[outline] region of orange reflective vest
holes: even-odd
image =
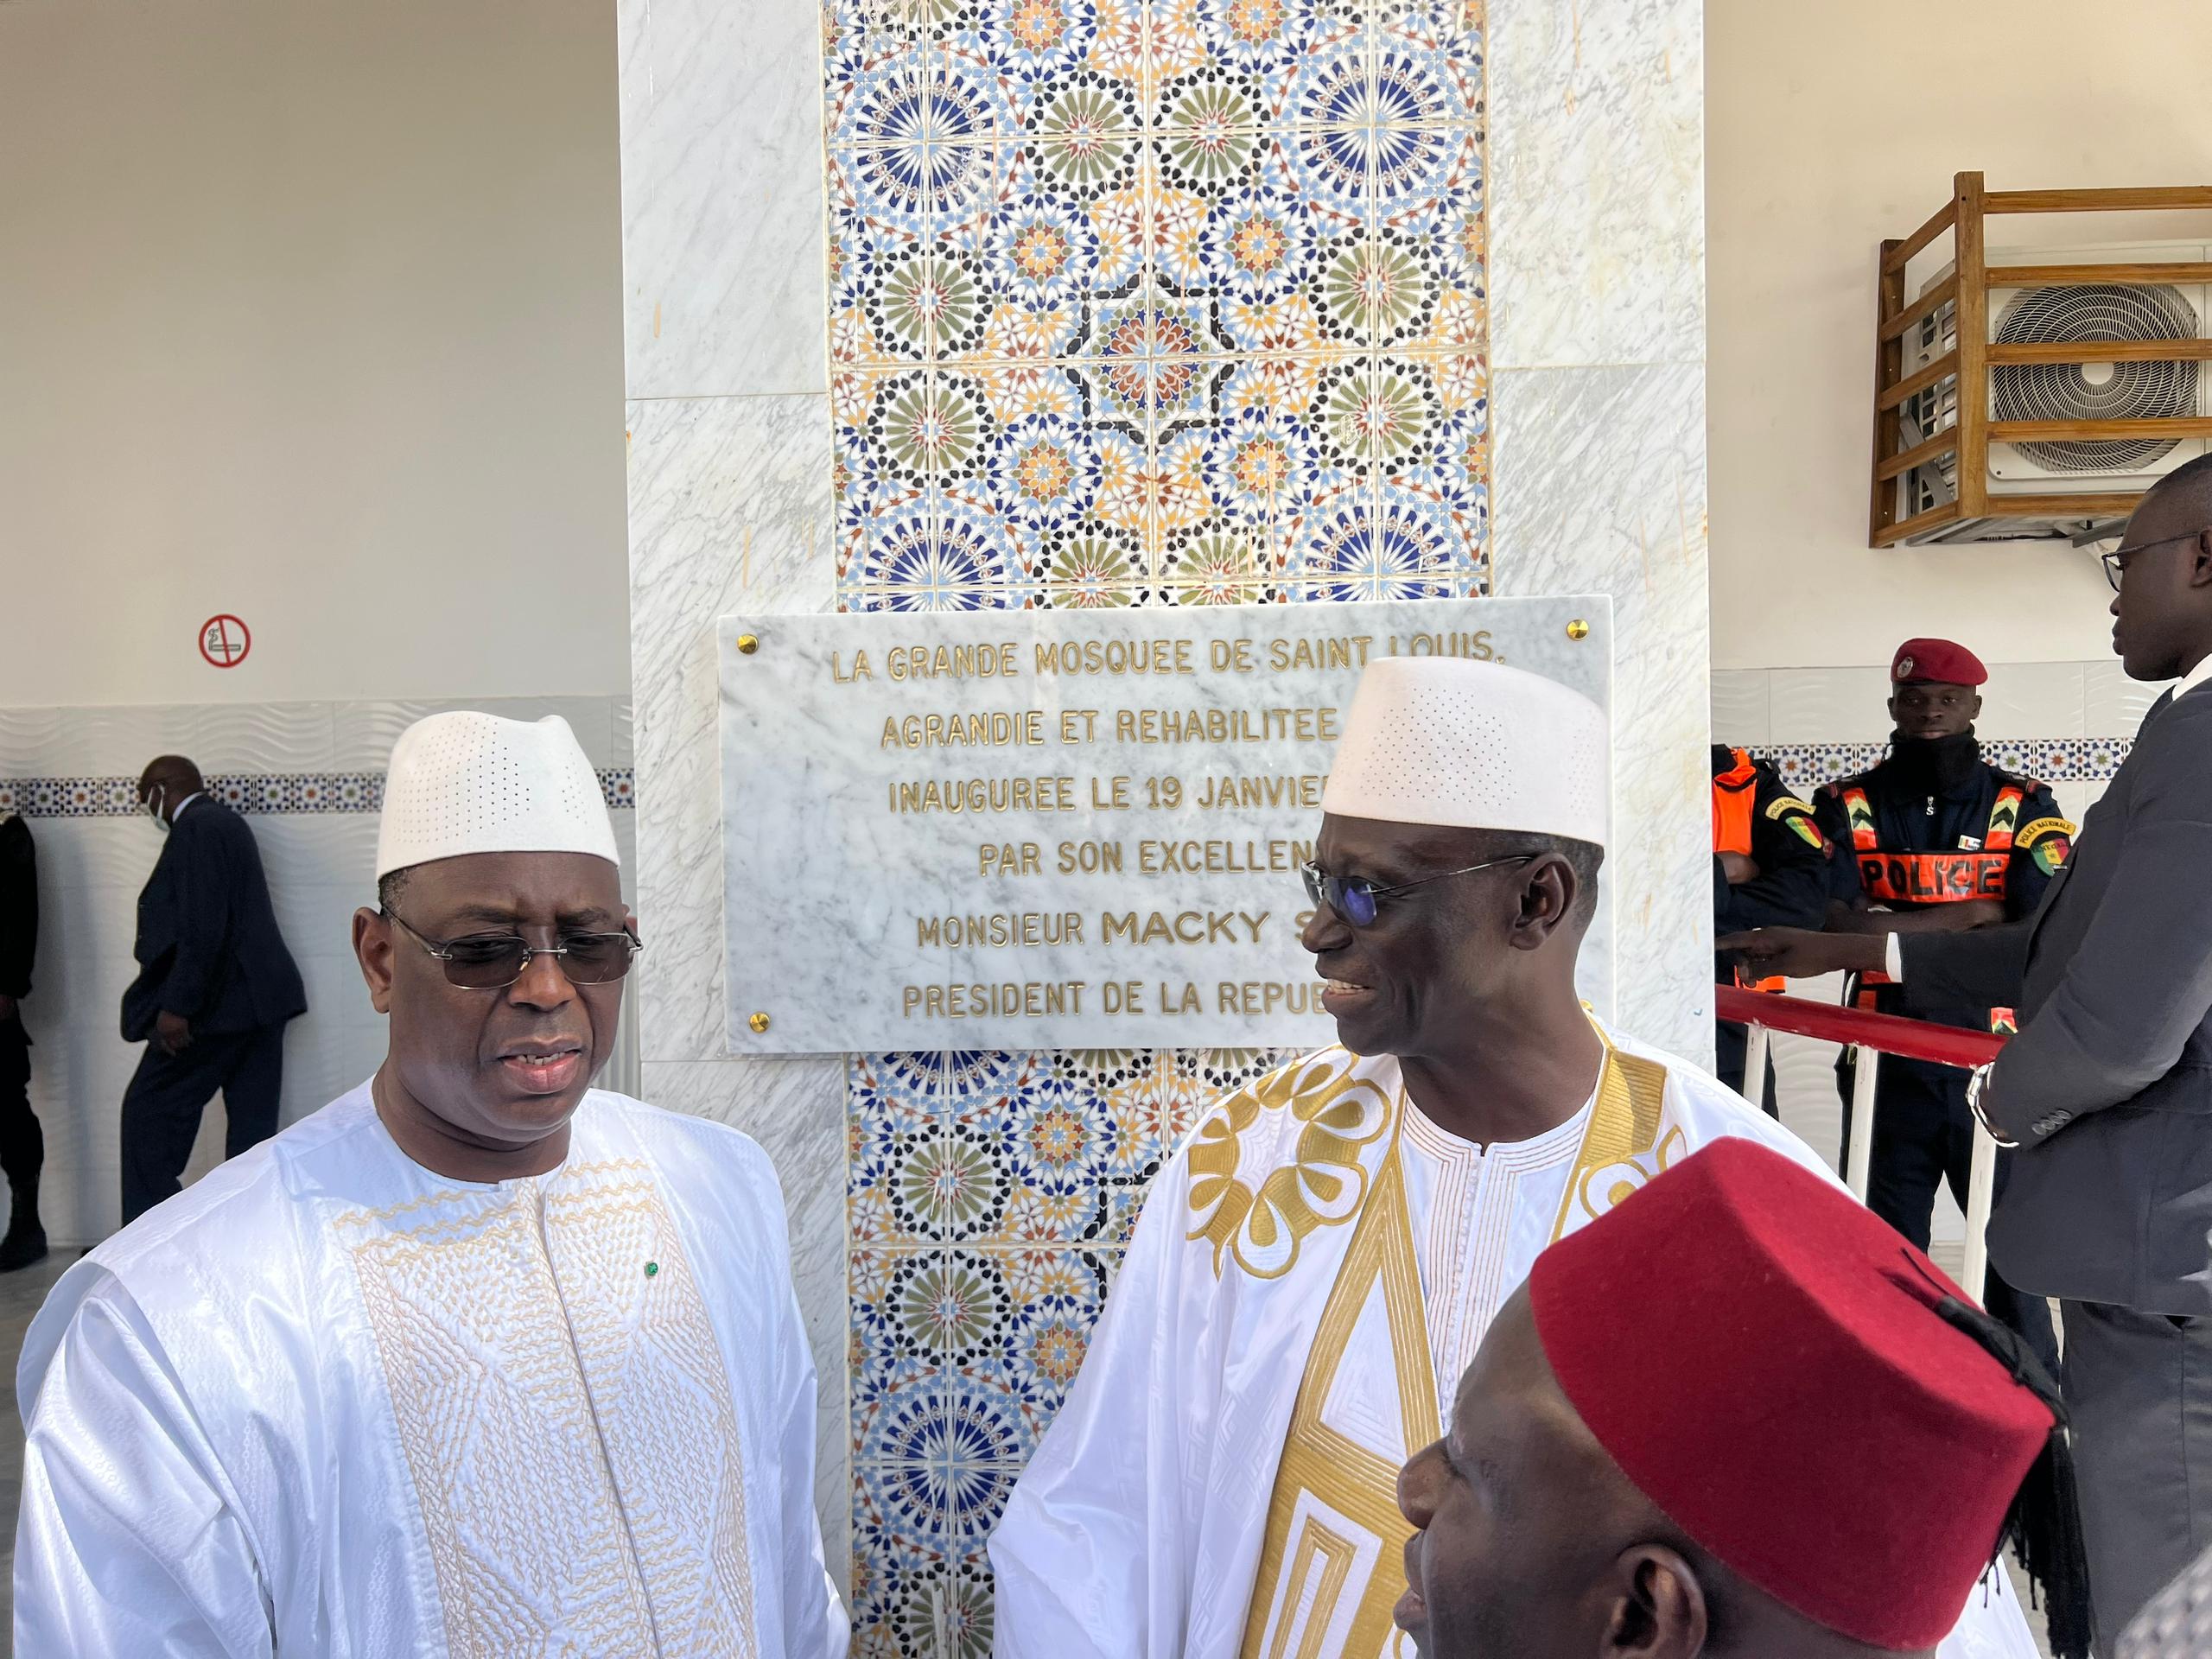
[[[1999,790],[1980,849],[1909,853],[1884,851],[1879,848],[1873,810],[1863,790],[1853,785],[1842,791],[1863,889],[1870,902],[1922,906],[1989,899],[2002,902],[2024,791],[2010,785]]]
[[[1734,766],[1713,779],[1713,852],[1751,855],[1757,777],[1757,766],[1747,751],[1737,747],[1732,751]],[[1778,993],[1786,988],[1786,981],[1779,976],[1752,982],[1748,988]]]
[[[1980,849],[1910,853],[1885,852],[1879,847],[1874,811],[1862,787],[1847,786],[1841,791],[1863,891],[1871,903],[1919,906],[1987,899],[2002,904],[2006,895],[2006,877],[2024,793],[2008,785],[1999,791]],[[1886,975],[1872,971],[1859,976],[1862,986],[1891,983]],[[1864,1007],[1874,1005],[1870,994],[1858,999]]]

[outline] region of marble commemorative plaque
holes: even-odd
[[[718,623],[729,1046],[751,1055],[976,1048],[1318,1046],[1334,1037],[1300,934],[1309,909],[1300,874],[1319,830],[1323,786],[1363,662],[1385,655],[1446,654],[1503,661],[1553,677],[1611,704],[1611,601],[1604,596],[1161,609],[734,616]],[[1610,906],[1603,904],[1583,955],[1585,996],[1610,1004]]]

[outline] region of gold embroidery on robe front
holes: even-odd
[[[1401,1090],[1384,1160],[1371,1185],[1327,1300],[1299,1390],[1271,1497],[1265,1539],[1241,1650],[1242,1659],[1384,1659],[1412,1655],[1413,1646],[1390,1617],[1402,1590],[1402,1556],[1412,1531],[1395,1506],[1396,1477],[1406,1459],[1440,1437],[1433,1361],[1398,1141],[1406,1105]],[[1655,1062],[1618,1052],[1608,1041],[1595,1101],[1551,1238],[1555,1241],[1650,1179],[1640,1160],[1664,1152],[1659,1146],[1666,1069]],[[1386,1353],[1392,1376],[1376,1374]]]
[[[1330,1049],[1279,1069],[1235,1094],[1202,1125],[1191,1149],[1190,1206],[1195,1224],[1187,1237],[1211,1241],[1217,1279],[1230,1256],[1254,1278],[1279,1278],[1294,1267],[1303,1239],[1317,1229],[1347,1223],[1361,1211],[1370,1179],[1363,1161],[1394,1122],[1390,1101],[1381,1087],[1357,1073],[1357,1058],[1342,1049]],[[1300,1125],[1290,1163],[1250,1170],[1242,1166],[1258,1150],[1273,1147],[1281,1128],[1271,1116],[1287,1110]]]

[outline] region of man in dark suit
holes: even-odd
[[[142,969],[122,999],[123,1036],[149,1045],[124,1096],[120,1124],[124,1224],[178,1192],[205,1106],[219,1089],[224,1093],[227,1121],[226,1156],[234,1157],[274,1133],[281,1092],[283,1024],[307,1009],[302,981],[279,932],[254,836],[238,815],[207,795],[197,767],[181,756],[161,756],[147,765],[137,788],[141,804],[168,830],[168,838],[139,901],[134,955]]]
[[[2106,565],[2114,588],[2115,646],[2131,678],[2181,682],[2158,702],[2033,917],[1974,931],[1845,938],[1777,931],[1737,936],[1722,943],[1763,968],[1795,976],[1888,968],[1914,1008],[1987,1004],[2016,1006],[2021,1027],[1989,1074],[1975,1106],[1999,1141],[2019,1147],[1989,1228],[1991,1262],[2015,1287],[2063,1300],[2066,1401],[2072,1417],[2100,1651],[2212,1535],[2212,456],[2179,467],[2145,497]]]
[[[38,1187],[43,1157],[42,1133],[29,1102],[29,1040],[19,1004],[29,994],[38,923],[35,850],[28,824],[19,815],[0,816],[0,1172],[4,1172],[10,1187],[11,1206],[7,1233],[0,1241],[0,1272],[26,1267],[47,1255],[48,1245],[38,1212]]]

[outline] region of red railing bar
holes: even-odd
[[[1993,1062],[2005,1044],[2002,1037],[1887,1014],[1723,985],[1716,988],[1716,1010],[1722,1019],[1782,1032],[1970,1070]]]

